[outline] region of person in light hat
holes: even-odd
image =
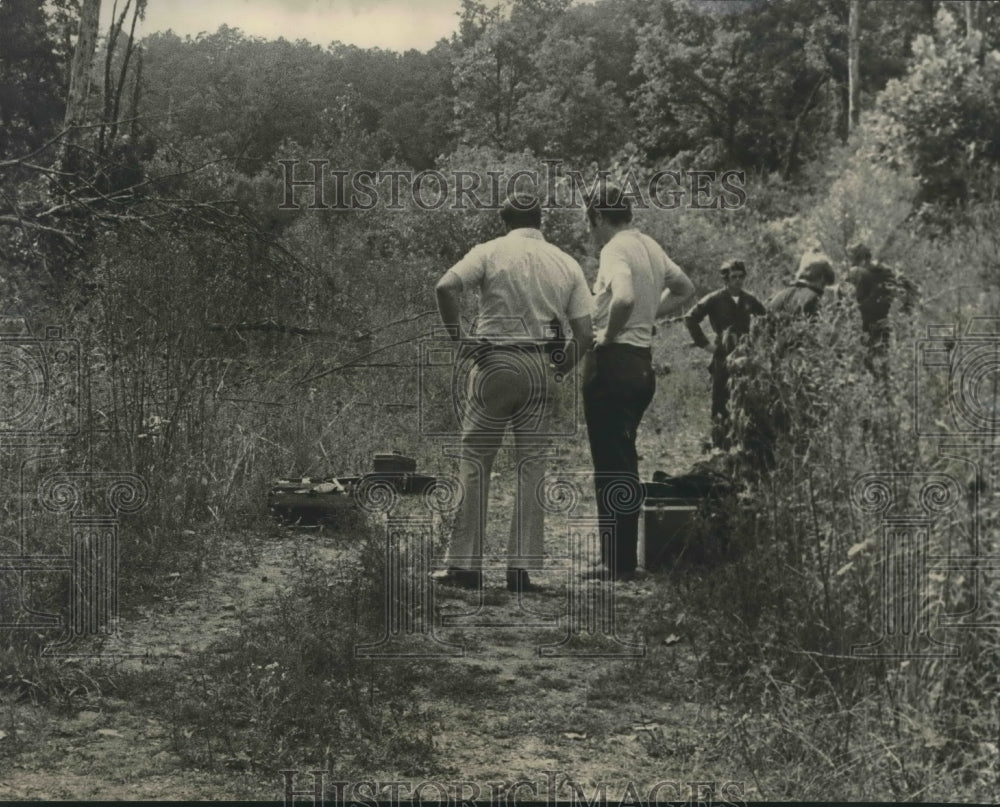
[[[767,310],[771,315],[783,316],[815,318],[818,314],[825,289],[836,284],[836,276],[830,260],[825,254],[817,252],[805,253],[800,263],[794,281],[771,297],[767,304]]]

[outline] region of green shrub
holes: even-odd
[[[914,60],[905,78],[891,81],[878,97],[875,112],[865,122],[871,153],[895,168],[911,161],[921,180],[924,200],[950,202],[982,197],[989,186],[984,187],[983,179],[995,181],[1000,148],[1000,53],[994,50],[981,54],[983,40],[980,32],[965,36],[953,14],[942,7],[937,14],[935,36],[917,36],[913,45]]]

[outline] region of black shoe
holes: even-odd
[[[435,582],[449,586],[473,590],[477,590],[482,588],[482,575],[481,571],[475,570],[466,570],[452,567],[445,570],[432,573],[430,578]]]
[[[541,591],[542,587],[531,582],[529,576],[528,571],[523,569],[513,568],[508,570],[506,575],[507,583],[507,590],[514,592],[534,592]]]

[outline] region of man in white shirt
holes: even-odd
[[[541,206],[534,196],[518,195],[507,200],[500,211],[507,235],[477,246],[442,276],[436,287],[439,312],[452,340],[467,344],[478,358],[469,378],[463,422],[459,477],[463,494],[447,556],[448,569],[433,576],[440,582],[465,588],[480,588],[484,533],[492,465],[508,425],[513,432],[519,477],[508,545],[507,588],[513,591],[532,590],[527,570],[542,568],[544,513],[537,494],[544,472],[544,450],[540,450],[539,423],[544,423],[554,377],[545,348],[552,321],[568,321],[575,341],[558,371],[566,374],[593,343],[591,316],[594,304],[581,268],[575,260],[545,240],[541,232]],[[478,289],[480,297],[474,341],[466,338],[460,326],[461,293]]]
[[[588,198],[587,215],[594,241],[601,247],[599,271],[594,289],[596,342],[594,351],[586,357],[583,374],[583,399],[594,469],[599,519],[613,526],[611,534],[602,529],[602,566],[585,576],[597,578],[633,579],[637,565],[638,521],[642,505],[636,446],[637,429],[656,389],[651,360],[651,341],[656,320],[680,312],[695,292],[692,282],[655,241],[632,226],[631,202],[615,185],[603,184]]]

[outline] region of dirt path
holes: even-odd
[[[692,782],[736,783],[730,793],[754,793],[731,761],[723,758],[719,746],[730,717],[720,708],[706,709],[698,693],[694,647],[674,633],[664,639],[672,621],[682,619],[682,603],[670,603],[657,616],[656,644],[640,651],[611,642],[612,656],[554,656],[569,629],[564,615],[571,581],[558,563],[537,578],[546,590],[519,598],[504,591],[502,570],[488,572],[483,598],[447,589],[436,590],[438,619],[459,621],[434,632],[441,640],[465,647],[463,656],[434,663],[463,666],[478,682],[474,689],[429,704],[434,715],[438,781],[475,783],[486,799],[521,779],[525,799],[555,788],[559,798],[570,799],[578,787],[589,797],[602,782],[611,798],[619,798],[631,782],[642,800],[660,782],[660,799],[688,799]],[[176,753],[180,729],[130,702],[102,695],[95,687],[68,710],[0,700],[0,799],[278,799],[283,795],[280,772],[243,771],[237,759],[229,770],[225,759],[211,771],[191,770]],[[243,546],[252,546],[250,557],[124,620],[115,649],[124,670],[184,670],[184,660],[261,615],[275,594],[290,587],[294,571],[306,565],[333,566],[344,550],[335,532],[273,530]],[[663,598],[663,581],[653,580],[613,588],[619,637],[644,629],[639,622],[650,597]],[[630,671],[654,658],[667,674],[661,691],[643,697],[632,691]],[[488,525],[492,546],[502,546],[512,495],[500,484]],[[355,780],[400,781],[399,771],[358,771]],[[594,583],[575,592],[593,598],[601,585]],[[556,519],[549,528],[556,536],[566,528]],[[567,550],[555,540],[554,554]]]
[[[714,754],[703,728],[720,720],[692,703],[672,703],[652,698],[646,706],[614,704],[623,682],[614,675],[636,661],[601,658],[539,658],[538,645],[557,641],[564,629],[508,626],[443,629],[441,639],[465,645],[466,656],[439,662],[466,665],[481,673],[484,691],[494,693],[484,701],[473,693],[433,705],[439,720],[437,743],[443,771],[455,771],[451,779],[479,783],[485,794],[512,781],[547,782],[545,771],[555,771],[563,796],[572,796],[568,779],[588,789],[604,781],[612,791],[631,781],[648,790],[656,781],[729,781],[735,777]],[[273,799],[281,796],[281,775],[235,771],[209,772],[186,769],[173,748],[172,727],[131,703],[93,693],[69,713],[23,703],[1,704],[7,769],[0,777],[0,799]],[[335,537],[290,533],[286,538],[262,540],[255,565],[226,573],[122,625],[119,652],[148,654],[120,661],[128,668],[182,668],[184,657],[207,648],[245,619],[253,619],[306,556],[327,563],[338,555]],[[526,595],[522,603],[501,589],[503,578],[490,574],[481,615],[495,622],[515,622],[538,613],[557,613],[566,593],[557,571],[542,576],[548,592]],[[445,591],[439,603],[442,616],[475,611],[476,595]],[[619,592],[619,610],[637,608],[657,584],[649,581]],[[358,771],[358,782],[374,775],[387,782],[394,777],[388,772]],[[594,686],[602,676],[609,677],[607,699]],[[679,675],[686,663],[684,648],[678,648]]]
[[[264,786],[249,774],[218,774],[186,769],[173,749],[172,727],[129,702],[100,695],[97,685],[71,712],[35,705],[0,701],[0,756],[5,768],[0,774],[0,799],[133,799],[154,800],[276,798],[276,786]],[[204,650],[226,633],[237,629],[238,617],[251,618],[283,584],[309,538],[303,534],[261,541],[255,561],[206,580],[176,597],[168,595],[154,608],[142,608],[133,618],[121,620],[120,639],[105,649],[122,656],[114,663],[125,669],[180,668],[188,654]],[[83,666],[112,664],[72,658],[63,663]]]

